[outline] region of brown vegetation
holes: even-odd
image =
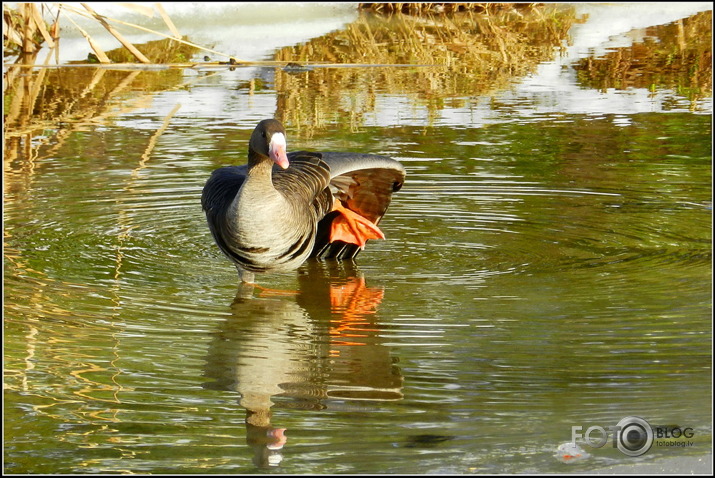
[[[631,47],[617,49],[599,58],[591,57],[582,59],[573,66],[578,72],[579,80],[587,86],[603,90],[610,88],[622,89],[631,88],[670,88],[694,99],[712,94],[712,11],[706,11],[670,24],[650,27],[646,31],[646,36],[642,42],[634,43]]]
[[[480,13],[503,10],[510,10],[528,8],[536,4],[526,3],[492,3],[488,2],[478,3],[436,2],[410,2],[406,3],[360,3],[358,8],[381,13],[401,13],[415,15],[419,15],[429,13],[449,13],[469,11]]]
[[[113,62],[166,63],[188,62],[186,52],[193,52],[199,49],[227,58],[230,56],[194,44],[181,36],[159,2],[154,6],[166,25],[171,35],[151,30],[139,25],[133,24],[98,14],[87,4],[82,4],[84,11],[66,3],[56,3],[55,20],[51,27],[47,25],[43,19],[44,4],[41,11],[37,4],[29,3],[20,3],[15,10],[3,3],[3,29],[4,33],[3,50],[4,58],[17,56],[17,64],[30,65],[34,64],[38,53],[44,41],[51,50],[44,64],[48,64],[52,53],[58,43],[60,30],[58,20],[61,15],[73,24],[76,29],[86,38],[92,51],[88,62],[108,64]],[[167,54],[158,52],[155,48],[152,56],[136,47],[114,28],[114,24],[119,24],[154,34],[161,38],[164,46],[169,46],[173,50]],[[123,45],[123,53],[115,52],[114,57],[108,56],[99,46],[95,39],[79,26],[74,20],[76,16],[85,17],[97,22]],[[128,4],[126,8],[147,8]],[[148,48],[157,42],[150,42]]]
[[[548,5],[525,4],[517,11],[507,8],[485,14],[468,11],[453,13],[407,15],[399,13],[379,14],[364,9],[356,21],[341,30],[277,51],[271,65],[290,66],[275,69],[274,83],[269,86],[278,93],[277,115],[302,135],[309,136],[327,122],[357,131],[376,107],[378,95],[397,95],[426,110],[429,117],[435,117],[446,107],[464,107],[510,85],[515,80],[533,72],[540,63],[551,60],[566,43],[568,31],[577,20],[572,9]],[[184,80],[180,69],[149,72],[110,68],[54,69],[9,66],[4,75],[5,153],[9,155],[43,139],[49,130],[61,135],[133,107],[121,101],[125,89],[140,89],[147,93],[181,87]],[[584,58],[575,65],[580,80],[585,86],[597,88],[672,88],[694,100],[712,94],[712,12],[705,12],[672,24],[648,28],[645,41],[615,50],[602,58]],[[32,65],[42,34],[36,18],[39,8],[36,4],[20,4],[21,17],[4,8],[4,21],[13,28],[6,31],[6,46],[17,39],[15,34],[23,30],[34,39],[14,44]],[[197,50],[185,39],[172,38],[137,46],[151,63],[185,64]],[[104,54],[109,62],[132,62],[133,56],[125,47]],[[262,88],[263,74],[245,83],[249,95]]]
[[[31,3],[18,4],[18,8],[14,10],[3,3],[3,47],[4,55],[11,55],[32,54],[38,52],[43,42],[47,42],[48,46],[53,47],[58,38],[59,32],[58,23],[56,19],[52,25],[47,25],[43,18],[42,11],[46,7]]]
[[[316,68],[308,73],[296,73],[292,71],[278,71],[275,85],[279,95],[279,110],[298,117],[283,119],[294,126],[316,124],[328,119],[318,115],[308,119],[302,116],[311,111],[330,112],[322,104],[340,104],[333,96],[346,95],[359,100],[364,112],[372,111],[378,84],[387,93],[412,95],[432,112],[443,108],[445,102],[464,102],[466,98],[480,96],[505,87],[514,79],[532,73],[540,62],[552,60],[558,48],[564,46],[568,31],[575,20],[574,10],[546,6],[521,12],[506,10],[487,15],[470,11],[445,15],[406,15],[398,13],[387,16],[363,11],[357,20],[343,29],[297,46],[283,48],[275,54],[276,61],[293,61],[304,65],[337,64],[360,64],[374,67],[369,70],[350,68]],[[355,105],[351,105],[351,114],[355,116]],[[355,117],[355,124],[361,123],[361,118]],[[392,68],[378,68],[389,64]]]

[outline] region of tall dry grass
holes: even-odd
[[[579,60],[574,66],[580,80],[584,85],[604,91],[610,89],[644,88],[648,89],[667,88],[675,90],[693,100],[712,95],[712,11],[706,11],[672,23],[648,28],[644,40],[625,48],[619,48],[599,58],[590,57]]]
[[[345,112],[333,111],[327,105],[341,104],[341,98],[351,97],[361,103],[349,105],[356,125],[361,122],[360,116],[373,110],[376,93],[409,95],[435,115],[447,102],[464,103],[466,98],[482,96],[507,87],[515,79],[533,72],[541,62],[552,60],[566,43],[568,30],[576,20],[574,10],[543,6],[516,11],[506,10],[487,14],[470,11],[451,14],[433,14],[409,15],[398,13],[384,15],[363,11],[357,20],[343,29],[297,46],[282,48],[275,56],[276,61],[293,61],[303,65],[336,64],[396,65],[400,67],[362,69],[348,68],[316,68],[308,73],[278,70],[276,74],[276,89],[279,95],[279,110],[287,122],[309,128],[312,123],[318,126]],[[305,116],[311,111],[316,112],[311,118]]]
[[[212,54],[229,58],[231,56],[193,43],[181,35],[159,2],[151,7],[129,4],[121,4],[128,8],[152,17],[156,13],[164,22],[170,34],[149,29],[140,25],[127,22],[99,14],[88,4],[82,3],[80,8],[68,3],[55,3],[51,8],[33,3],[18,3],[15,9],[3,3],[3,30],[4,34],[3,51],[4,58],[16,57],[16,63],[23,65],[35,65],[36,56],[44,42],[50,49],[51,54],[60,40],[59,17],[64,18],[85,37],[92,52],[92,62],[107,64],[119,62],[138,62],[143,64],[158,63],[169,63],[173,55],[153,55],[153,58],[144,51],[133,44],[121,33],[116,29],[118,25],[154,34],[159,38],[171,40],[170,44],[194,50],[200,49]],[[101,49],[98,41],[77,23],[78,18],[88,19],[101,25],[107,33],[116,38],[121,44],[125,54],[121,55],[115,54],[113,59]],[[51,25],[47,25],[43,18],[51,14],[55,20]],[[49,63],[49,54],[44,64]],[[239,60],[233,59],[234,63]]]

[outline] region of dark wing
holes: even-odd
[[[331,176],[330,167],[321,158],[321,153],[299,152],[288,153],[290,167],[284,170],[276,166],[273,170],[273,183],[275,188],[297,206],[296,214],[306,213],[303,205],[308,204],[312,206],[311,212],[314,212],[316,223],[322,219],[332,208],[333,200],[328,189]]]
[[[390,158],[377,155],[350,153],[323,153],[322,158],[330,166],[331,174],[330,188],[333,196],[341,201],[343,205],[375,223],[378,224],[389,206],[393,192],[399,191],[404,181],[405,171],[401,163]],[[318,234],[312,256],[324,258],[353,259],[361,249],[356,245],[337,241],[333,243],[329,242],[330,225],[338,213],[331,212],[318,224]]]
[[[235,255],[224,239],[228,226],[226,213],[246,178],[247,172],[247,165],[225,167],[215,170],[205,185],[202,192],[202,207],[205,212],[209,228],[218,247],[228,256],[234,259]]]

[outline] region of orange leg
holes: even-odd
[[[353,211],[342,206],[339,200],[334,205],[333,210],[338,210],[341,214],[333,220],[331,227],[330,241],[340,240],[349,243],[358,245],[362,249],[368,239],[384,239],[385,237],[381,230],[373,223],[369,220]]]
[[[260,291],[259,295],[260,297],[279,296],[294,296],[299,294],[299,291],[286,290],[274,289],[264,287],[257,284],[251,284]]]

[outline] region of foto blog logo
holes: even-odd
[[[682,438],[691,439],[694,434],[693,429],[689,427],[685,428],[674,426],[651,426],[644,418],[633,416],[622,418],[615,426],[602,427],[598,426],[588,427],[584,433],[582,426],[572,426],[572,443],[576,444],[577,439],[594,448],[601,448],[608,442],[609,434],[612,438],[613,446],[626,455],[634,457],[641,456],[650,450],[656,438],[659,445],[670,446],[692,446],[693,441],[674,441]],[[666,438],[672,441],[659,441]]]

